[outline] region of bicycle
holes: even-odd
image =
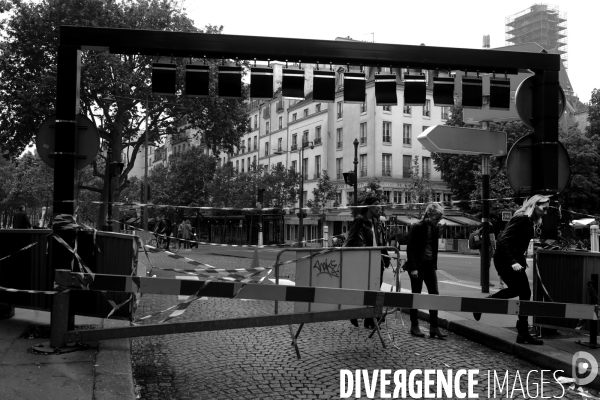
[[[154,234],[156,235],[149,241],[149,245],[155,247],[159,249],[164,249],[164,246],[166,238],[163,236],[155,236],[158,234]],[[179,242],[176,238],[172,237],[170,237],[169,246],[168,251],[174,253],[178,252],[181,246]]]

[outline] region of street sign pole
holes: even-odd
[[[481,234],[482,236],[480,268],[481,268],[480,272],[482,293],[489,293],[489,280],[490,258],[490,234],[488,220],[489,222],[490,208],[490,182],[489,167],[490,155],[481,155],[482,167],[482,229]]]

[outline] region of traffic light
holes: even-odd
[[[343,173],[345,183],[348,185],[354,186],[356,183],[356,174],[353,172],[345,172],[347,173]]]
[[[111,162],[109,165],[109,176],[112,177],[118,177],[121,173],[124,167],[124,163],[120,162]]]

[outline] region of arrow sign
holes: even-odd
[[[507,153],[507,137],[505,132],[499,132],[477,129],[466,128],[442,125],[436,125],[429,128],[420,134],[417,139],[430,152],[461,154],[477,155],[486,154],[493,156],[505,156]]]

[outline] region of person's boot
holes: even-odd
[[[358,324],[358,320],[356,319],[350,319],[351,324],[355,326],[356,327],[360,326]]]
[[[364,327],[370,329],[376,328],[375,327],[375,323],[373,319],[374,318],[365,318],[364,321]]]
[[[416,325],[411,325],[410,334],[414,336],[420,337],[424,337],[425,335],[420,329],[418,324]]]
[[[434,338],[437,337],[441,339],[445,339],[448,335],[441,332],[438,326],[434,328],[430,328],[430,337]]]
[[[543,345],[543,340],[535,338],[529,333],[529,329],[527,321],[518,321],[516,326],[518,333],[516,343],[523,344]]]
[[[477,321],[479,321],[481,319],[482,313],[478,312],[473,312],[474,319]],[[490,298],[493,296],[491,295],[490,295],[485,298]]]

